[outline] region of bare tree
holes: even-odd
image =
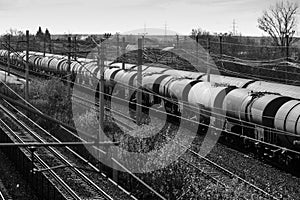
[[[195,39],[197,35],[198,36],[207,36],[211,34],[207,31],[203,30],[200,28],[197,29],[192,29],[191,36],[191,38]]]
[[[277,2],[275,6],[271,6],[269,9],[264,11],[262,17],[259,18],[258,21],[259,28],[268,33],[272,38],[275,45],[280,46],[285,46],[285,45],[289,46],[293,41],[293,37],[295,33],[296,23],[296,16],[298,9],[299,8],[297,3],[290,2],[288,1],[282,0],[281,2]]]

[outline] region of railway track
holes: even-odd
[[[26,78],[25,77],[24,73],[25,71],[16,66],[12,65],[11,64],[11,68],[10,73],[22,78]],[[31,80],[32,79],[35,77],[44,77],[49,78],[54,77],[56,76],[53,76],[37,72],[31,70],[29,79]],[[122,127],[126,130],[133,130],[133,128],[129,126],[121,120],[117,118],[114,118],[115,123],[116,122]],[[118,111],[111,110],[114,114],[122,118],[126,118],[126,115],[125,117],[121,114],[123,113],[116,112]],[[0,70],[6,71],[7,70],[3,63],[0,62]],[[77,97],[74,95],[72,96],[78,99],[76,100],[82,100],[82,98],[78,97]],[[89,89],[88,87],[82,86],[83,89]],[[80,104],[84,106],[80,101],[75,102],[79,104]],[[73,83],[76,84],[77,86],[80,84]],[[92,102],[88,102],[92,104],[94,103]],[[107,112],[106,115],[108,116]]]
[[[270,199],[279,200],[278,198],[266,191],[253,184],[237,175],[233,173],[216,163],[207,158],[202,156],[195,152],[191,150],[188,150],[180,159],[190,165],[197,169],[200,173],[214,182],[214,183],[226,188],[232,187],[233,180],[235,179],[240,183],[247,187],[246,188],[253,191],[257,191],[250,197],[242,197],[245,199],[259,199],[261,198],[266,199]],[[184,196],[183,194],[182,197]]]
[[[240,183],[244,185],[246,189],[256,193],[249,197],[242,197],[245,199],[261,199],[259,198],[268,199],[278,200],[280,199],[270,193],[245,179],[218,164],[210,159],[206,157],[201,155],[195,151],[193,146],[189,147],[182,145],[181,141],[176,141],[172,140],[177,144],[186,149],[186,151],[179,159],[194,168],[207,178],[211,180],[214,183],[221,186],[225,189],[231,187],[234,180],[236,180]],[[173,130],[168,127],[166,130],[167,132]],[[180,199],[184,199],[185,194],[181,195]],[[186,129],[182,129],[181,131],[190,132]],[[172,139],[167,136],[164,136],[168,139]],[[159,118],[159,115],[155,116]],[[169,135],[168,133],[164,135]],[[193,122],[196,123],[198,122]]]
[[[0,191],[0,200],[6,200],[6,199],[2,193],[2,191]]]
[[[116,122],[119,125],[125,129],[123,130],[128,130],[130,131],[134,129],[134,128],[128,125],[129,124],[121,120],[122,119],[128,120],[132,121],[132,119],[130,119],[126,116],[120,112],[114,110],[105,106],[105,111],[106,109],[105,115],[108,117],[113,118],[112,120]],[[96,104],[92,102],[81,97],[74,95],[72,95],[72,96],[77,104],[81,105],[90,109],[91,105],[95,105]],[[112,113],[117,117],[112,117],[111,113]],[[97,102],[96,106],[100,105]],[[118,117],[120,118],[115,118]]]
[[[49,148],[38,149],[33,153],[37,171],[45,171],[55,182],[64,192],[66,199],[85,199],[89,198],[96,199],[113,199],[118,198],[116,194],[112,195],[111,193],[118,193],[114,190],[119,190],[120,194],[120,189],[111,183],[109,187],[114,187],[114,189],[108,189],[109,185],[104,183],[108,181],[103,177],[97,176],[98,184],[96,184],[94,178],[93,180],[88,176],[100,174],[97,168],[89,163],[83,158],[78,155],[74,155],[78,158],[76,160],[67,158],[65,152],[63,153],[56,148],[49,147]],[[25,124],[18,119],[17,114],[14,114],[2,105],[0,105],[0,109],[5,113],[0,121],[3,127],[20,143],[37,142],[45,144],[46,140],[36,133]],[[128,194],[124,194],[120,199],[131,199]],[[102,187],[106,186],[106,191],[98,186],[101,181]],[[48,134],[47,139],[47,143],[50,137]],[[93,171],[88,173],[87,174],[86,170]],[[107,190],[110,190],[108,195]],[[51,141],[54,141],[53,137]]]
[[[263,196],[272,199],[277,199],[276,197],[255,186],[255,185],[227,170],[219,165],[204,157],[198,157],[193,159],[191,158],[196,156],[195,155],[192,151],[189,151],[188,154],[181,158],[182,160],[190,165],[191,165],[200,170],[200,172],[210,179],[215,183],[216,183],[225,187],[228,187],[232,181],[233,178],[235,178],[247,185],[248,185],[255,190],[259,191]],[[114,120],[123,127],[129,126],[121,120],[117,119]],[[125,119],[125,117],[120,114],[116,113],[114,113],[123,118]],[[82,101],[84,99],[82,99],[75,97],[76,98]],[[95,104],[92,102],[87,102],[90,103]],[[114,112],[116,111],[112,110],[110,111]]]

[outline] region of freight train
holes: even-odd
[[[142,66],[143,81],[141,86],[137,86],[137,66],[130,64],[107,62],[104,73],[105,83],[105,91],[108,96],[115,96],[128,101],[132,110],[136,109],[136,89],[142,90],[142,102],[145,114],[149,112],[148,108],[159,104],[171,116],[177,115],[199,124],[199,134],[205,132],[209,126],[222,130],[222,139],[233,145],[237,144],[254,151],[265,157],[291,166],[299,162],[300,156],[298,152],[300,148],[300,87],[288,85],[217,75],[210,75],[211,83],[205,82],[208,74],[170,69],[166,66],[158,64],[148,64]],[[29,59],[30,69],[47,73],[65,74],[69,65],[65,56],[49,54],[45,56],[38,52],[31,52]],[[96,61],[81,59],[81,61],[71,61],[70,72],[76,74],[73,81],[82,84],[94,85],[97,80],[93,77],[100,77],[100,71]],[[24,52],[10,54],[11,63],[18,67],[23,67]],[[0,49],[0,58],[3,63],[7,62],[8,52]],[[220,126],[220,118],[225,118]]]

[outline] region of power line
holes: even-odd
[[[274,130],[278,131],[283,133],[278,133],[281,134],[289,135],[291,134],[283,131],[280,131],[276,129]],[[141,90],[139,89],[129,85],[125,85],[124,83],[124,87],[129,87],[133,88],[137,90]],[[167,98],[157,94],[157,95],[163,99],[169,100],[171,99],[167,99]],[[268,127],[264,127],[270,129],[272,130],[273,128]],[[212,112],[214,113],[212,114],[216,114],[219,115],[219,113]],[[87,69],[92,75],[94,74]],[[251,122],[247,122],[247,123],[252,124]],[[145,106],[143,105],[139,105],[143,107]],[[122,83],[118,83],[121,84],[122,86]],[[85,67],[84,64],[83,66]],[[183,102],[186,103],[188,102]],[[247,121],[242,121],[245,122]],[[144,90],[143,92],[145,92]],[[169,112],[168,114],[170,114]],[[265,126],[261,126],[263,127]]]

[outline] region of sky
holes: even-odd
[[[184,35],[190,34],[192,29],[200,28],[208,31],[212,33],[221,33],[233,31],[233,20],[235,20],[237,32],[247,36],[257,36],[268,35],[260,30],[257,25],[257,18],[262,15],[263,10],[267,9],[277,1],[273,0],[105,0],[107,1],[99,0],[0,0],[0,34],[6,33],[11,28],[24,31],[28,30],[32,33],[36,33],[40,25],[44,31],[47,27],[52,34],[100,34],[105,32],[109,32],[113,34],[117,32],[122,33],[137,29],[142,29],[153,28],[168,29]],[[297,36],[300,36],[300,24],[297,28]],[[297,0],[289,0],[297,2]]]

